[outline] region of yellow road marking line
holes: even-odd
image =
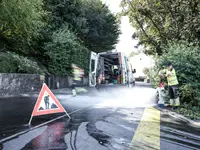
[[[130,145],[129,150],[160,150],[160,111],[152,107],[148,107],[150,108],[146,108],[144,112],[140,122],[135,133]]]

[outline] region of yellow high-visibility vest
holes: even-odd
[[[170,74],[171,75],[167,77],[168,85],[177,85],[178,83],[177,77],[176,74],[175,69],[174,69],[171,71],[166,70],[166,74]]]
[[[74,80],[81,81],[80,74],[80,73],[79,69],[75,69],[75,67],[73,70]]]

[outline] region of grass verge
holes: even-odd
[[[188,118],[192,119],[193,120],[200,120],[200,106],[193,106],[186,104],[181,105],[177,110],[176,108],[175,112],[176,112],[183,115]]]

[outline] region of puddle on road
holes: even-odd
[[[104,146],[110,142],[108,141],[111,137],[105,134],[104,133],[102,130],[97,129],[96,125],[94,124],[96,123],[89,123],[86,125],[88,134],[99,142],[99,144],[103,145]]]
[[[83,111],[72,115],[72,119],[70,120],[66,117],[65,117],[54,122],[48,124],[48,126],[43,133],[32,139],[27,143],[21,142],[22,146],[24,144],[22,150],[33,149],[50,149],[48,148],[55,149],[60,149],[58,150],[66,149],[70,147],[70,145],[66,145],[65,140],[65,135],[66,135],[73,131],[77,132],[82,123],[91,121],[93,120],[92,118],[88,118],[88,116],[87,112]],[[97,141],[98,141],[98,144],[103,145],[106,143],[109,136],[103,134],[103,131],[92,130],[91,126],[89,125],[90,126],[86,126],[86,132],[89,132],[88,135]],[[38,121],[33,124],[33,126],[43,122],[46,121],[45,119],[41,117],[36,119],[40,121]],[[17,137],[9,141],[13,141],[18,140],[18,137]],[[36,131],[43,127],[39,127],[41,128],[35,129],[32,131]],[[23,134],[26,135],[28,135],[28,133]],[[88,131],[93,131],[92,133]],[[12,150],[12,147],[11,149],[8,150]],[[96,119],[95,117],[94,120]]]
[[[66,145],[64,141],[64,133],[65,123],[61,121],[48,125],[47,129],[41,134],[35,138],[30,141],[22,150],[33,149],[58,149],[62,150],[66,149]]]

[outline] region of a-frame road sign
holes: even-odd
[[[51,114],[56,113],[65,112],[69,118],[70,118],[70,117],[66,111],[60,103],[55,96],[47,86],[45,83],[44,83],[41,90],[37,100],[34,108],[30,119],[29,124],[31,124],[32,117],[34,116],[38,116],[47,114]]]

